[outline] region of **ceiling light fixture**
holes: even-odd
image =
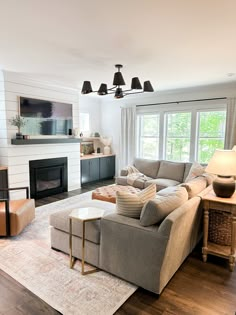
[[[152,86],[150,81],[145,81],[142,89],[142,86],[140,82],[138,77],[136,77],[132,78],[131,87],[131,89],[126,90],[122,90],[121,86],[125,86],[125,82],[121,73],[120,70],[123,66],[120,64],[116,64],[115,66],[118,70],[114,75],[113,83],[113,87],[111,88],[107,88],[107,84],[103,83],[99,87],[98,91],[93,91],[92,89],[91,82],[89,81],[84,81],[83,86],[81,92],[83,94],[88,94],[93,92],[98,94],[99,95],[115,94],[114,95],[115,98],[122,98],[127,95],[148,92],[154,92],[154,90]],[[143,90],[141,91],[132,91],[134,90]]]

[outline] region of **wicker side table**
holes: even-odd
[[[236,193],[230,198],[221,198],[216,196],[212,189],[211,191],[202,198],[203,202],[204,214],[204,232],[202,252],[203,257],[203,261],[206,262],[208,254],[214,255],[228,259],[229,263],[230,271],[233,271],[235,266],[236,248]],[[230,240],[231,241],[229,245],[224,245],[213,242],[208,240],[209,228],[210,228],[209,223],[209,212],[216,210],[227,213],[230,219],[230,231],[231,235]]]

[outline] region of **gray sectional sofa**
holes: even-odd
[[[134,161],[133,166],[141,173],[145,175],[144,177],[137,178],[132,185],[137,188],[143,189],[154,182],[158,191],[167,187],[177,185],[185,181],[186,178],[193,163],[185,162],[174,162],[163,160],[151,160],[136,158]],[[128,172],[129,170],[127,166],[126,168],[122,169],[119,176],[116,179],[116,183],[120,185],[128,185]]]
[[[200,239],[202,232],[202,213],[201,198],[209,189],[206,178],[202,176],[182,185],[178,185],[188,174],[191,163],[176,163],[180,167],[175,169],[175,175],[168,161],[167,172],[172,187],[157,192],[156,198],[147,202],[143,208],[139,219],[116,214],[116,205],[108,202],[97,200],[91,200],[80,202],[77,207],[97,207],[105,210],[105,214],[100,221],[86,222],[86,251],[85,260],[92,265],[157,294],[161,292]],[[52,214],[50,218],[51,232],[51,247],[69,253],[69,221],[68,216],[73,209],[68,209]],[[82,224],[76,220],[72,225],[73,243],[73,255],[81,260],[81,247]],[[154,176],[154,180],[166,179],[158,176],[164,176],[163,170],[167,164],[163,161],[150,161],[149,167],[144,170],[148,177]],[[145,161],[138,159],[135,165],[140,166]],[[164,184],[159,182],[159,188]],[[124,181],[124,172],[121,177]],[[151,218],[147,218],[150,212]]]

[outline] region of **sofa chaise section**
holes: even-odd
[[[200,204],[201,199],[197,196],[189,200],[169,214],[162,222],[159,226],[155,225],[147,227],[141,227],[137,219],[123,217],[116,214],[111,214],[104,217],[101,222],[100,268],[108,272],[157,294],[161,293],[163,289],[195,246],[199,240],[201,235],[201,214],[202,210]]]

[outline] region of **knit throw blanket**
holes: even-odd
[[[143,173],[139,172],[139,170],[133,166],[128,166],[127,169],[128,174],[127,177],[127,184],[129,185],[133,185],[136,180],[138,179],[142,179],[143,181],[147,180],[146,176]]]

